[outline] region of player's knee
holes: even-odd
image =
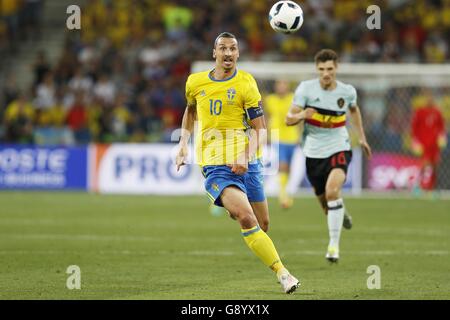
[[[254,227],[258,223],[255,217],[251,211],[245,210],[243,210],[239,212],[236,212],[236,217],[240,224],[243,228],[250,228]]]
[[[326,193],[326,201],[332,201],[336,200],[340,198],[340,189],[336,187],[329,187],[331,188],[327,188]]]

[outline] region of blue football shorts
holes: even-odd
[[[292,159],[295,151],[296,145],[297,144],[290,144],[280,143],[279,146],[279,163],[286,163],[290,165]]]
[[[225,165],[211,165],[202,167],[202,172],[205,177],[205,189],[208,196],[215,205],[223,207],[220,197],[221,193],[226,187],[235,186],[242,190],[247,196],[249,202],[261,202],[265,200],[264,185],[262,170],[263,166],[260,160],[250,163],[247,173],[240,175],[233,173],[229,167]]]

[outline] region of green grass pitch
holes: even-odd
[[[285,295],[272,273],[247,248],[241,236],[238,224],[225,215],[211,216],[206,197],[172,197],[97,195],[81,193],[1,192],[0,200],[0,299],[7,299],[263,299],[450,299],[450,201],[438,201],[411,199],[346,199],[346,205],[355,220],[351,231],[343,230],[341,241],[341,261],[336,265],[329,265],[324,258],[328,238],[326,220],[314,198],[297,198],[293,208],[287,211],[280,210],[275,199],[270,199],[271,223],[269,232],[285,264],[303,283],[294,295]],[[71,265],[78,265],[81,270],[81,290],[66,289],[67,268]],[[372,265],[380,266],[381,273],[381,288],[369,290],[367,286],[367,268]]]

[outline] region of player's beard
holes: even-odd
[[[235,66],[235,63],[234,59],[228,59],[230,60],[228,64],[225,58],[223,61],[223,67],[224,71],[228,73],[229,72],[233,70]]]

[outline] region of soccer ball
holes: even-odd
[[[269,13],[269,21],[272,28],[277,32],[289,34],[299,30],[303,23],[303,11],[299,5],[292,1],[279,1],[273,5]]]

